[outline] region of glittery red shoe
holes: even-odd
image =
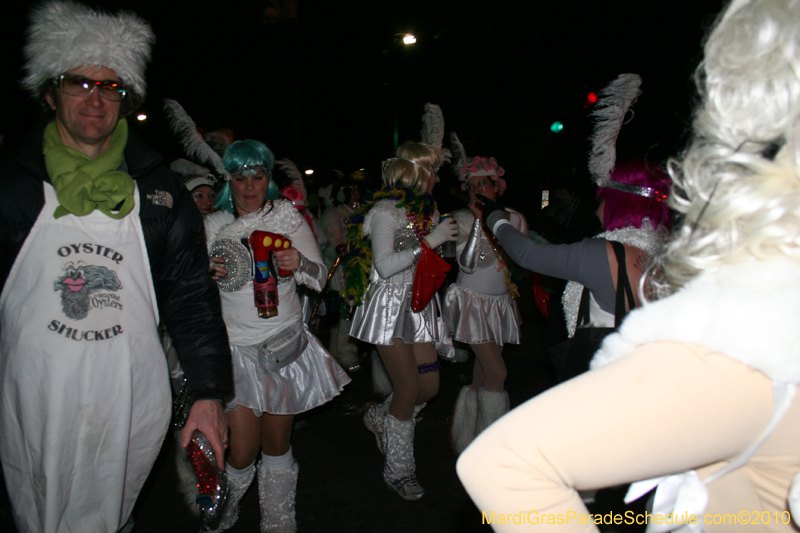
[[[197,483],[199,492],[196,501],[201,514],[206,522],[210,522],[216,518],[224,504],[227,493],[227,477],[225,472],[218,469],[215,454],[207,438],[200,431],[195,431],[187,448],[188,457],[197,478]]]

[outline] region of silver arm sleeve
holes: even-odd
[[[473,223],[472,229],[459,259],[459,263],[461,270],[467,274],[471,274],[475,272],[478,258],[478,253],[482,230],[482,224],[480,219],[476,218]]]
[[[324,264],[311,261],[304,255],[300,252],[300,267],[294,272],[295,282],[301,285],[305,285],[318,292],[322,291],[326,281],[327,276],[327,272],[324,267]]]

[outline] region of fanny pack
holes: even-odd
[[[274,372],[294,362],[303,352],[308,344],[304,326],[302,320],[286,327],[279,332],[265,340],[258,345],[258,363],[266,372]]]

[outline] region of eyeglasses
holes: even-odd
[[[93,80],[77,75],[62,74],[57,78],[56,84],[61,91],[69,95],[79,97],[88,97],[96,88],[100,88],[100,96],[107,100],[117,102],[121,101],[127,96],[127,89],[120,81],[110,80]]]

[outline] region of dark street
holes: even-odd
[[[481,515],[472,503],[458,480],[455,470],[456,457],[449,445],[449,426],[456,397],[464,379],[472,375],[472,359],[466,363],[442,363],[440,394],[421,412],[415,445],[418,478],[427,493],[420,501],[404,501],[385,485],[381,477],[383,457],[376,448],[374,436],[363,426],[362,415],[370,403],[381,399],[372,392],[368,358],[359,372],[351,374],[352,382],[341,395],[321,408],[297,417],[293,437],[293,452],[301,467],[297,493],[297,512],[298,530],[303,533],[439,532],[452,533],[489,532],[491,527],[481,524]],[[170,432],[134,512],[137,533],[197,533],[202,522],[186,508],[178,491],[174,460],[175,444]],[[512,408],[552,385],[555,378],[549,360],[542,355],[539,343],[539,323],[542,319],[533,305],[531,292],[525,291],[520,301],[523,318],[523,345],[505,347],[504,355],[508,370],[506,388],[509,392]],[[253,484],[244,499],[239,521],[230,533],[259,532],[258,488]],[[0,506],[0,532],[15,533],[4,482]],[[592,512],[608,512],[599,496],[598,505],[591,508]]]

